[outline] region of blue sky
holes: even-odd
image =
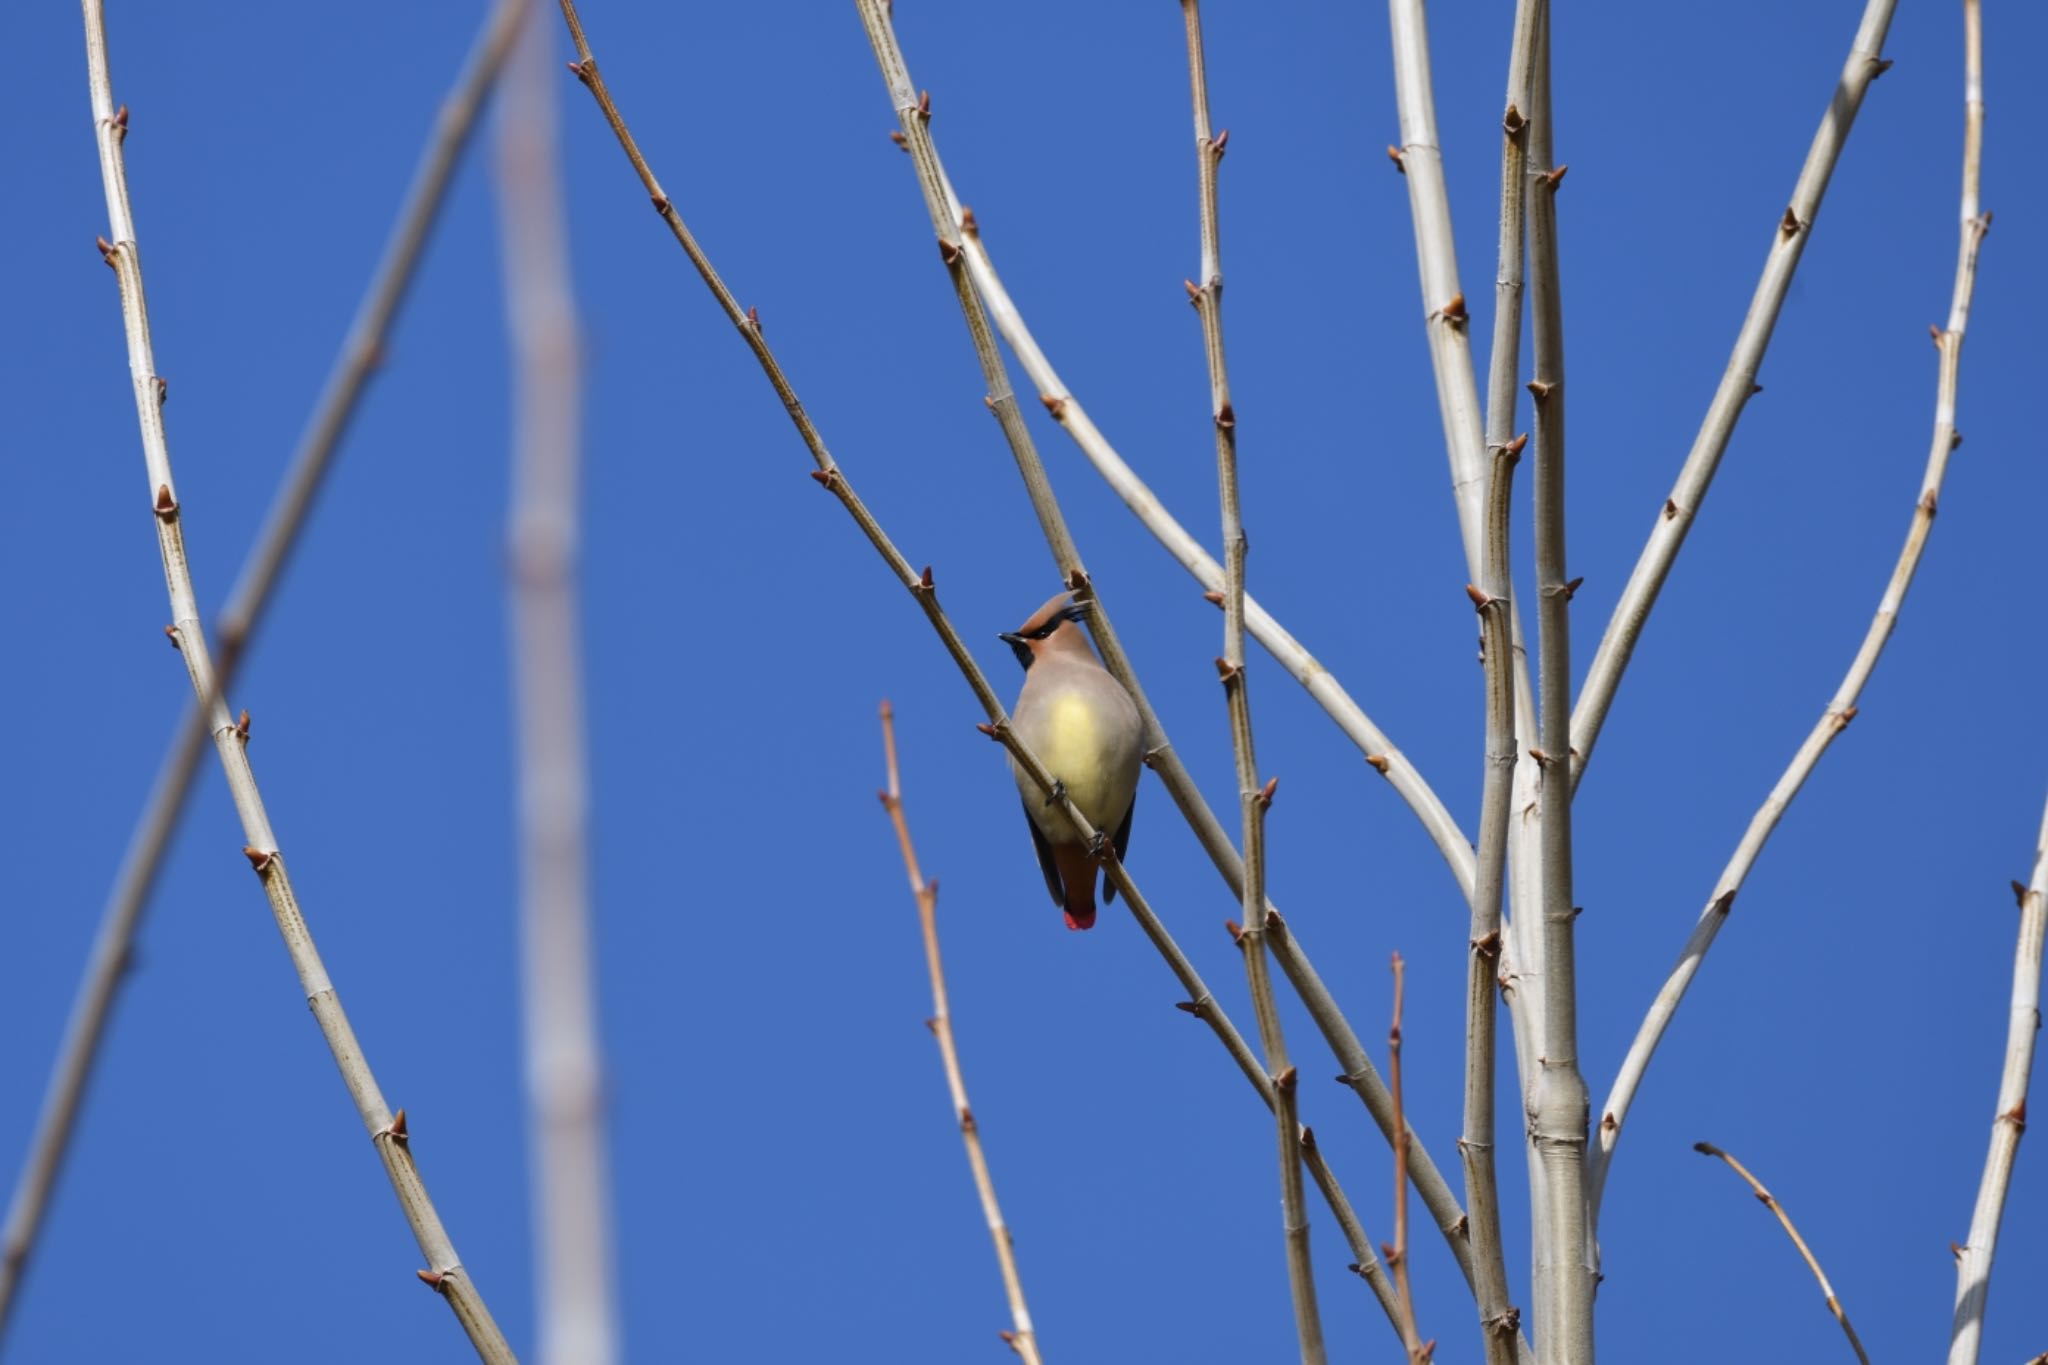
[[[1292,1348],[1267,1120],[1127,917],[1072,936],[1045,900],[1001,757],[919,614],[833,502],[579,89],[563,75],[572,233],[588,356],[587,537],[583,559],[603,1028],[609,1055],[621,1297],[632,1358],[1004,1359],[1000,1290],[923,1020],[929,1009],[914,916],[885,818],[876,705],[893,699],[916,837],[940,903],[964,1063],[1048,1357],[1065,1362],[1288,1359]],[[1694,1140],[1716,1141],[1779,1193],[1881,1358],[1929,1358],[1944,1342],[2003,1046],[2014,922],[2048,775],[2039,509],[2048,498],[2026,387],[2045,355],[2043,193],[2027,166],[2025,58],[2048,40],[2038,9],[1994,6],[1987,18],[1987,249],[1964,361],[1961,430],[1932,549],[1863,709],[1767,852],[1653,1068],[1614,1167],[1598,1313],[1608,1359],[1830,1359],[1847,1349],[1780,1231]],[[503,568],[508,398],[496,224],[483,158],[459,179],[399,330],[235,698],[311,923],[462,1253],[517,1344],[531,1346],[530,1225],[519,1048]],[[1597,1096],[1742,829],[1860,639],[1908,521],[1930,431],[1934,375],[1925,327],[1946,314],[1955,249],[1962,41],[1958,6],[1906,5],[1812,239],[1753,402],[1631,671],[1577,805],[1583,1057]],[[1228,325],[1255,592],[1411,755],[1469,828],[1478,801],[1480,677],[1416,294],[1406,191],[1381,149],[1397,137],[1384,16],[1375,7],[1218,5],[1206,18],[1222,170]],[[418,1256],[305,1011],[215,774],[207,774],[147,922],[80,1138],[12,1330],[9,1361],[462,1359],[447,1311],[411,1277]],[[852,6],[595,6],[585,15],[601,62],[646,151],[741,301],[760,312],[832,449],[1005,688],[1012,628],[1057,585],[993,423]],[[112,280],[90,247],[105,228],[76,13],[17,7],[0,27],[20,56],[0,89],[14,210],[0,218],[0,357],[14,513],[0,566],[14,587],[11,780],[1,787],[0,1166],[12,1178],[106,887],[186,692],[165,619]],[[479,5],[411,7],[375,23],[343,7],[121,6],[109,17],[167,414],[202,602],[224,595],[350,317]],[[1859,5],[1729,0],[1710,27],[1674,7],[1560,9],[1555,38],[1581,667],[1697,426],[1854,27]],[[901,6],[897,25],[936,134],[1007,280],[1069,384],[1180,519],[1213,543],[1217,516],[1200,337],[1179,282],[1196,265],[1193,159],[1178,8],[1156,5]],[[1409,961],[1408,1087],[1414,1123],[1454,1167],[1466,912],[1429,842],[1313,703],[1262,654],[1252,659],[1261,768],[1280,776],[1270,886],[1362,1032],[1377,1045],[1389,1007],[1388,952]],[[1220,810],[1232,786],[1218,617],[1042,415],[1032,415],[1068,517],[1177,747]],[[1434,14],[1434,72],[1474,337],[1487,335],[1507,4]],[[1244,1027],[1229,897],[1154,784],[1141,791],[1132,872]],[[1306,1111],[1373,1235],[1391,1236],[1386,1149],[1303,1018],[1289,1013]],[[1985,1360],[2047,1348],[2023,1289],[2048,1272],[2040,1153],[2023,1150],[1992,1291]],[[1324,1211],[1312,1210],[1325,1322],[1344,1358],[1393,1350]],[[1418,1307],[1440,1360],[1476,1354],[1470,1307],[1447,1254],[1418,1232]]]

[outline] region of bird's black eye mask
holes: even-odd
[[[1088,613],[1092,604],[1088,602],[1076,602],[1056,612],[1044,625],[1030,632],[1007,632],[999,634],[998,638],[1009,644],[1021,667],[1029,670],[1033,656],[1030,643],[1048,638],[1065,622],[1080,622]]]

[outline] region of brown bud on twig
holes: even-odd
[[[961,211],[961,218],[960,225],[963,235],[970,238],[978,238],[979,233],[978,222],[971,207],[963,207]]]
[[[1677,516],[1680,509],[1673,499],[1667,498],[1662,510],[1663,519],[1669,520]]]
[[[672,206],[669,197],[662,193],[650,194],[650,202],[656,212],[666,218],[671,212]]]
[[[929,121],[932,111],[932,103],[930,93],[928,89],[920,92],[919,101],[917,107],[917,113],[920,118]]]
[[[1225,658],[1217,657],[1214,662],[1220,680],[1227,686],[1238,679],[1243,674],[1243,667],[1232,663]]]
[[[103,236],[96,236],[96,245],[102,257],[104,263],[110,268],[117,268],[114,257],[115,247]]]
[[[923,568],[920,579],[913,585],[913,591],[924,594],[930,594],[935,591],[935,587],[932,566],[928,565]]]
[[[1205,1007],[1203,1003],[1196,1001],[1175,1001],[1174,1005],[1177,1010],[1200,1018],[1205,1013]]]
[[[1066,405],[1066,398],[1045,394],[1040,394],[1040,401],[1056,421],[1063,418]]]
[[[182,644],[176,626],[168,624],[162,630],[173,648],[182,651]]]
[[[1464,587],[1468,597],[1473,603],[1476,609],[1483,611],[1485,607],[1491,604],[1494,599],[1488,594],[1475,585],[1469,583]]]
[[[1277,776],[1269,778],[1259,791],[1257,797],[1262,809],[1270,809],[1277,792]]]
[[[1747,394],[1752,397],[1756,396],[1764,391],[1764,386],[1759,383],[1752,382]]]
[[[124,142],[128,131],[129,123],[129,107],[122,103],[117,110],[111,122],[116,135],[117,142]]]
[[[588,86],[595,72],[595,64],[593,59],[588,61],[571,61],[566,64],[568,70],[578,78],[580,82]]]
[[[159,518],[168,521],[176,516],[179,506],[168,485],[159,485],[154,505],[154,511]]]
[[[1511,462],[1518,459],[1528,443],[1529,434],[1525,432],[1518,435],[1503,448],[1502,452]]]
[[[1916,505],[1918,509],[1925,512],[1930,518],[1938,512],[1938,500],[1935,491],[1930,488],[1923,495]]]
[[[1233,405],[1226,401],[1214,416],[1215,426],[1227,430],[1233,429],[1235,424],[1234,411]]]
[[[1796,234],[1800,229],[1802,225],[1794,209],[1788,206],[1780,222],[1779,227],[1781,234],[1788,238]]]
[[[901,150],[907,153],[909,151],[907,139],[901,131],[892,129],[887,133],[890,140]]]
[[[1585,580],[1583,575],[1569,580],[1564,584],[1563,591],[1567,602],[1575,598],[1576,593]]]
[[[446,1281],[448,1277],[445,1272],[426,1269],[416,1270],[416,1275],[420,1280],[438,1293],[446,1293]]]
[[[1855,719],[1859,712],[1859,707],[1852,705],[1845,708],[1834,717],[1834,725],[1837,732],[1847,727],[1849,723]]]
[[[2030,889],[2023,883],[2015,879],[2010,882],[2010,886],[2015,896],[2017,905],[2023,909]]]
[[[1226,148],[1230,135],[1230,129],[1226,128],[1219,131],[1212,142],[1211,151],[1215,159],[1220,162],[1225,154]]]
[[[1376,754],[1365,754],[1365,761],[1383,776],[1389,771],[1390,765],[1389,761],[1384,755]]]
[[[1398,173],[1405,175],[1405,166],[1402,153],[1398,147],[1389,144],[1386,149],[1387,154]]]
[[[1455,328],[1462,328],[1469,319],[1465,298],[1462,292],[1457,292],[1442,310],[1442,316],[1447,323]]]
[[[1711,904],[1710,909],[1713,913],[1726,917],[1731,910],[1737,894],[1736,890],[1731,889],[1715,899]]]
[[[1201,289],[1190,280],[1184,278],[1184,288],[1189,298],[1191,305],[1199,305]]]
[[[160,409],[167,403],[168,389],[167,379],[159,375],[153,378],[157,403]]]
[[[1542,175],[1546,187],[1554,191],[1559,187],[1568,170],[1568,165],[1560,165]]]
[[[240,711],[238,722],[234,728],[238,739],[246,746],[249,741],[251,724],[250,715],[246,708]]]
[[[999,739],[997,730],[995,726],[984,721],[983,723],[977,723],[975,728],[980,732],[992,739]]]
[[[1240,941],[1243,935],[1243,931],[1240,925],[1233,919],[1225,919],[1224,925],[1234,944]]]
[[[397,1146],[406,1147],[409,1143],[409,1135],[405,1110],[401,1107],[394,1115],[390,1124],[372,1136],[377,1139],[388,1138]]]
[[[274,855],[251,846],[244,846],[243,853],[254,869],[260,874],[265,873],[270,867],[274,859]]]
[[[756,334],[760,335],[763,331],[757,307],[750,306],[746,312],[746,321]]]
[[[1512,102],[1507,106],[1502,123],[1503,131],[1510,137],[1518,136],[1529,122]]]
[[[1875,80],[1883,75],[1893,67],[1894,59],[1878,59],[1871,73],[1871,79]]]
[[[838,469],[836,467],[811,471],[809,476],[829,491],[837,493],[840,489],[843,482]]]
[[[1554,390],[1554,385],[1546,381],[1540,380],[1532,380],[1526,385],[1527,390],[1532,396],[1536,403],[1540,405],[1547,402]]]
[[[1220,608],[1225,605],[1225,598],[1223,593],[1215,591],[1205,591],[1202,595],[1204,600]]]

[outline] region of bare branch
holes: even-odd
[[[549,70],[548,31],[534,16],[511,69],[499,121],[499,200],[516,413],[508,538],[517,723],[525,1039],[536,1198],[540,1359],[560,1365],[609,1365],[618,1351],[602,1058],[596,1016],[587,838],[588,784],[576,565],[579,536],[581,355],[558,165],[556,73]]]
[[[1539,627],[1540,771],[1537,855],[1542,947],[1542,1053],[1528,1098],[1531,1136],[1544,1172],[1545,1216],[1536,1224],[1536,1341],[1546,1361],[1590,1362],[1593,1358],[1592,1274],[1585,1180],[1589,1096],[1578,1062],[1570,776],[1571,681],[1565,523],[1566,387],[1556,211],[1562,169],[1553,160],[1549,5],[1537,4],[1528,158],[1525,179],[1535,379],[1530,383],[1535,421],[1534,533]]]
[[[350,419],[378,364],[455,167],[512,41],[526,0],[503,0],[492,10],[441,109],[368,289],[221,618],[216,687],[231,686]],[[102,910],[93,950],[79,985],[0,1239],[0,1335],[4,1330],[58,1176],[114,1002],[130,961],[142,916],[208,742],[210,699],[194,700],[174,732]]]
[[[2027,1097],[2036,1038],[2040,1025],[2040,990],[2044,937],[2048,937],[2048,810],[2044,810],[2032,875],[2019,894],[2021,921],[2015,952],[2008,1034],[1989,1146],[1966,1242],[1957,1253],[1957,1289],[1948,1365],[1976,1365],[1998,1235],[2019,1144],[2026,1125]],[[1977,8],[1973,0],[1966,10],[1974,22]]]
[[[1881,50],[1897,0],[1868,0],[1842,73],[1812,143],[1788,207],[1774,225],[1765,265],[1727,366],[1668,499],[1662,503],[1646,545],[1627,582],[1582,684],[1571,727],[1578,752],[1574,762],[1573,787],[1590,759],[1630,656],[1694,519],[1750,396],[1781,307],[1810,235],[1825,192],[1869,84],[1882,68]]]
[[[1696,1142],[1693,1149],[1703,1154],[1721,1159],[1747,1183],[1760,1201],[1776,1216],[1822,1289],[1827,1306],[1842,1328],[1861,1365],[1869,1365],[1869,1360],[1845,1311],[1818,1261],[1783,1207],[1763,1184],[1736,1158],[1711,1143]]]
[[[1399,1325],[1409,1365],[1429,1365],[1436,1343],[1422,1339],[1418,1325],[1408,1267],[1408,1158],[1409,1142],[1402,1097],[1402,1026],[1404,999],[1404,962],[1398,951],[1390,956],[1393,979],[1392,1021],[1389,1032],[1389,1073],[1395,1128],[1392,1146],[1395,1178],[1395,1229],[1393,1245],[1388,1249],[1387,1260],[1393,1271],[1400,1301]]]
[[[181,506],[172,472],[122,147],[127,129],[126,107],[117,113],[112,94],[102,0],[82,0],[91,96],[110,230],[101,250],[118,279],[133,390],[151,493],[151,506],[173,619],[169,631],[185,665],[195,696],[206,705],[206,719],[244,832],[244,853],[261,881],[307,999],[430,1268],[418,1274],[448,1302],[483,1361],[508,1362],[516,1359],[453,1247],[415,1167],[402,1109],[394,1114],[386,1104],[316,948],[267,815],[247,754],[247,730],[230,718],[203,629],[184,541]]]
[[[580,55],[574,72],[589,89],[666,224],[760,364],[817,465],[812,477],[841,503],[897,579],[919,605],[988,717],[983,731],[1006,747],[1016,763],[1049,796],[1055,796],[1052,776],[1011,731],[1007,712],[941,606],[930,571],[917,571],[893,543],[832,456],[764,338],[758,322],[741,309],[652,172],[605,85],[572,0],[561,0],[561,8]],[[1188,994],[1183,1008],[1203,1019],[1269,1108],[1277,1103],[1272,1082],[1190,962],[1119,863],[1112,858],[1104,867],[1137,922]],[[1320,1151],[1304,1136],[1303,1159],[1346,1234],[1363,1276],[1391,1315],[1392,1291],[1364,1233]],[[1058,796],[1082,843],[1093,843],[1096,832],[1075,805],[1062,795]]]
[[[933,997],[933,1017],[927,1022],[938,1043],[949,1089],[972,1174],[995,1249],[1014,1328],[1004,1339],[1028,1365],[1041,1361],[1007,1224],[1001,1210],[980,1136],[980,1126],[970,1107],[950,1018],[950,1011],[936,924],[937,883],[923,879],[903,807],[892,708],[886,700],[879,707],[886,759],[887,789],[880,795],[896,832],[918,912]]]
[[[1231,398],[1222,324],[1222,278],[1218,170],[1224,150],[1212,133],[1199,0],[1183,0],[1197,166],[1200,233],[1200,281],[1191,294],[1201,325],[1209,382],[1221,509],[1221,540],[1225,556],[1223,657],[1219,662],[1228,709],[1242,816],[1243,845],[1242,932],[1237,936],[1269,1074],[1281,1099],[1276,1109],[1283,1221],[1291,1299],[1301,1359],[1308,1365],[1326,1360],[1300,1178],[1295,1069],[1290,1065],[1265,947],[1264,819],[1271,795],[1261,791],[1257,770],[1245,654],[1245,570],[1248,545],[1243,527],[1237,456],[1237,420]],[[1393,1267],[1405,1300],[1406,1266]]]
[[[1991,219],[1979,210],[1982,117],[1981,88],[1973,67],[1966,123],[1959,253],[1947,326],[1936,331],[1938,374],[1934,426],[1928,457],[1903,544],[1869,627],[1837,690],[1763,802],[1720,875],[1695,926],[1638,1029],[1602,1106],[1597,1145],[1590,1158],[1589,1192],[1595,1229],[1616,1144],[1652,1056],[1729,914],[1736,897],[1775,828],[1829,747],[1858,714],[1858,702],[1889,640],[1925,550],[1956,441],[1955,427],[1960,362],[1981,247]],[[1582,750],[1588,741],[1574,736]]]

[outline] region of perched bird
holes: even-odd
[[[1099,836],[1110,836],[1119,862],[1126,855],[1142,758],[1142,721],[1128,692],[1100,663],[1078,622],[1091,607],[1063,593],[1046,603],[1017,630],[1001,634],[1027,672],[1012,715],[1014,732],[1047,768]],[[1094,850],[1081,837],[1065,810],[1012,762],[1043,876],[1054,902],[1062,906],[1069,930],[1092,928],[1096,915]],[[1105,881],[1104,900],[1114,900],[1115,884]]]

